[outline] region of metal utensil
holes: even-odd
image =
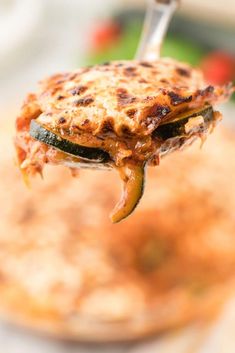
[[[142,34],[139,46],[136,55],[136,60],[145,60],[152,61],[157,59],[160,57],[160,53],[163,40],[172,17],[179,4],[179,0],[148,0],[148,5],[143,28]]]

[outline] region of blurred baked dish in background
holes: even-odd
[[[70,172],[59,166],[57,172],[47,167],[45,181],[34,180],[32,189],[26,190],[11,159],[12,151],[8,150],[11,137],[3,133],[4,129],[0,129],[1,140],[7,151],[1,155],[0,190],[2,206],[0,212],[1,223],[0,236],[0,314],[5,319],[42,332],[60,337],[88,340],[113,340],[137,338],[148,334],[178,327],[191,321],[208,319],[216,313],[234,289],[235,241],[234,235],[235,223],[235,187],[234,182],[235,164],[234,155],[235,151],[234,134],[226,131],[216,132],[205,145],[202,153],[197,145],[189,150],[171,156],[161,162],[161,168],[149,169],[148,182],[142,208],[123,224],[111,225],[106,218],[106,214],[119,190],[115,188],[115,174],[104,171],[96,172],[95,177],[92,171],[82,172],[79,179],[70,177]]]

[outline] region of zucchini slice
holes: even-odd
[[[110,216],[110,218],[113,223],[117,223],[130,215],[134,210],[138,204],[142,196],[144,191],[145,173],[145,165],[141,165],[132,163],[128,163],[122,167],[118,168],[119,173],[121,178],[123,182],[123,189],[122,193],[121,198],[115,207]]]
[[[88,161],[92,161],[96,163],[104,163],[110,161],[110,157],[108,153],[100,149],[78,145],[66,139],[65,139],[51,131],[46,129],[46,128],[39,124],[36,120],[32,120],[30,126],[30,135],[31,137],[68,154],[74,156],[76,156]]]
[[[187,124],[190,121],[194,122],[193,121],[193,119],[197,120],[196,119],[201,116],[203,119],[201,126],[199,124],[197,130],[200,131],[200,128],[205,128],[208,124],[209,122],[213,121],[214,117],[213,116],[213,109],[211,106],[207,106],[202,109],[198,110],[194,110],[190,112],[187,112],[182,114],[178,117],[175,120],[166,122],[159,126],[154,132],[154,137],[159,137],[165,140],[173,137],[187,135],[188,133],[186,126],[187,128]]]

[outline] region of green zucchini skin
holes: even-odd
[[[185,130],[185,126],[189,120],[190,119],[201,115],[204,119],[204,123],[206,126],[209,122],[213,121],[213,108],[210,106],[208,106],[203,109],[182,118],[174,121],[168,122],[159,126],[153,133],[154,137],[159,137],[165,140],[169,138],[175,137],[178,136],[182,136],[186,134]]]
[[[110,157],[108,153],[100,149],[96,148],[88,147],[79,145],[72,142],[61,137],[42,126],[36,120],[32,120],[30,126],[30,135],[31,137],[68,154],[79,157],[85,160],[92,161],[99,163],[104,163],[110,161]]]
[[[127,164],[120,168],[118,168],[120,176],[123,181],[123,189],[121,198],[115,207],[110,216],[112,223],[118,223],[129,216],[135,209],[143,196],[145,183],[145,168],[146,164],[141,165],[135,164]]]
[[[97,148],[82,146],[72,142],[66,139],[47,129],[35,120],[32,120],[30,126],[30,135],[31,137],[70,155],[79,157],[85,161],[92,161],[95,163],[106,163],[111,161],[110,155],[107,152]],[[204,119],[204,126],[207,126],[213,119],[213,109],[211,106],[207,106],[200,110],[195,111],[188,115],[187,113],[183,114],[181,118],[175,119],[177,120],[167,122],[161,125],[153,132],[153,136],[161,139],[165,141],[167,139],[179,136],[186,136],[185,126],[190,119],[201,115]]]

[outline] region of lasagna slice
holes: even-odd
[[[203,140],[221,118],[221,114],[213,109],[214,104],[228,99],[234,88],[230,85],[215,87],[206,85],[200,71],[189,66],[164,57],[154,62],[138,61],[118,61],[79,69],[78,71],[54,75],[41,82],[37,93],[29,95],[24,104],[21,113],[16,122],[17,135],[15,141],[20,168],[25,176],[42,172],[45,164],[61,164],[73,168],[98,168],[117,169],[123,182],[123,193],[111,215],[112,222],[118,222],[129,215],[135,208],[142,195],[144,186],[144,172],[147,165],[158,165],[161,157],[189,145],[198,137]]]

